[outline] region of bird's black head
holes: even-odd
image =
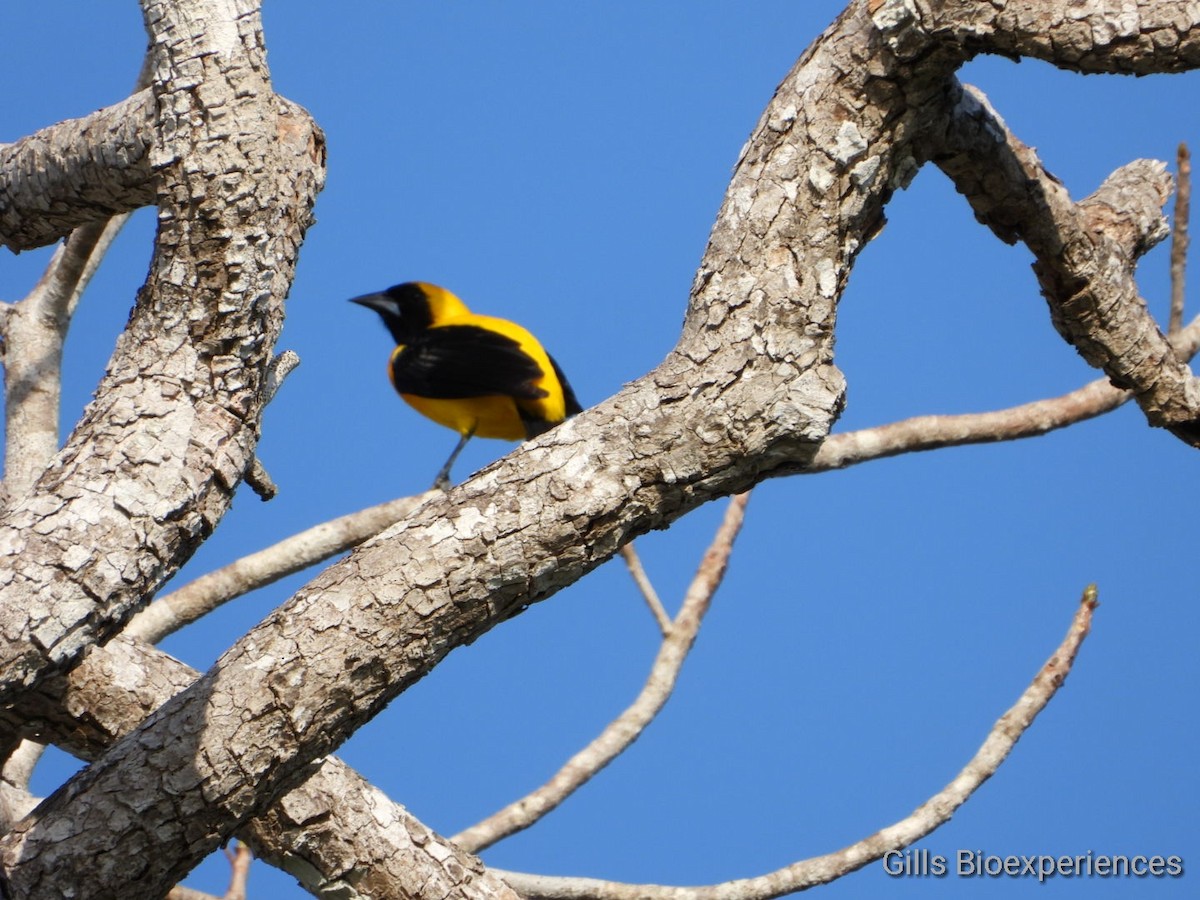
[[[354,297],[350,301],[374,310],[379,314],[389,332],[397,344],[406,344],[432,324],[432,314],[428,294],[423,284],[418,282],[408,282],[389,287],[386,291]]]

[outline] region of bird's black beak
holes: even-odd
[[[350,302],[366,307],[378,313],[387,329],[397,344],[407,343],[408,334],[400,306],[396,299],[384,291],[351,298]]]
[[[350,302],[372,309],[382,316],[399,316],[399,309],[396,301],[384,293],[378,292],[358,296],[350,299]]]

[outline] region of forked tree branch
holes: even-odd
[[[493,869],[528,900],[765,900],[828,883],[921,839],[949,820],[953,813],[994,773],[1011,752],[1016,743],[1064,683],[1082,643],[1089,632],[1097,598],[1094,586],[1087,588],[1065,638],[1014,705],[997,721],[976,754],[952,781],[909,816],[856,843],[835,852],[799,862],[761,876],[698,887],[628,884],[595,879],[531,875]]]
[[[629,747],[662,709],[672,693],[680,671],[694,643],[704,616],[724,576],[733,546],[741,527],[749,494],[744,492],[731,498],[722,522],[687,590],[679,612],[670,624],[645,685],[633,704],[606,727],[598,737],[571,758],[546,784],[451,838],[453,842],[469,852],[475,853],[534,824],[554,809]]]
[[[95,896],[125,897],[132,888],[165,892],[181,872],[311,771],[312,765],[450,651],[588,572],[638,533],[667,524],[689,509],[767,477],[806,468],[840,410],[844,383],[832,360],[836,302],[855,256],[878,229],[888,194],[914,173],[918,157],[912,140],[941,116],[936,98],[983,31],[926,43],[912,55],[884,52],[870,11],[916,3],[855,1],[783,82],[740,159],[694,286],[682,338],[668,360],[617,396],[523,447],[448,494],[425,503],[402,524],[331,567],[231,649],[208,675],[168,704],[0,841],[5,874],[13,892],[63,893],[78,866],[89,865]],[[187,542],[214,525],[252,452],[263,358],[247,331],[270,347],[278,306],[248,313],[205,279],[199,291],[181,292],[168,267],[155,269],[170,290],[139,304],[128,341],[181,335],[179,315],[212,314],[238,353],[200,359],[202,407],[220,413],[196,441],[204,460],[194,466],[216,493],[196,496],[192,468],[134,454],[118,502],[143,546],[114,583],[109,572],[77,554],[79,516],[58,515],[58,494],[10,525],[17,542],[37,525],[61,543],[47,549],[77,575],[55,569],[54,619],[5,595],[0,628],[15,642],[37,634],[54,653],[20,655],[3,673],[11,699],[106,636],[128,611],[187,555]],[[1086,31],[1056,48],[1065,56],[1144,70],[1178,65],[1179,53]],[[218,88],[233,57],[193,46],[178,60],[188,91],[168,72],[166,107],[186,130],[193,86],[210,76]],[[185,205],[214,181],[202,167],[164,185],[162,243],[208,223]],[[117,452],[141,450],[154,434],[117,383],[108,385],[98,415],[124,425],[113,437]],[[196,414],[195,398],[155,370],[141,383],[175,392],[169,415]],[[228,32],[256,51],[261,45],[253,15],[245,10]],[[163,168],[200,155],[195,147],[176,141],[155,158]],[[1178,7],[1183,22],[1173,28],[1179,43],[1192,41],[1200,16]],[[211,264],[223,277],[259,282],[225,257]],[[249,78],[234,94],[252,104],[263,79]],[[1074,21],[1075,5],[1044,3],[1047,14]],[[197,21],[182,20],[169,39],[195,39]],[[184,5],[143,0],[164,21]],[[87,821],[118,821],[122,828],[88,829]],[[102,529],[80,529],[100,547]],[[45,573],[23,571],[31,586]]]
[[[1046,171],[1034,152],[1015,137],[977,89],[953,85],[945,129],[928,132],[929,154],[970,202],[978,218],[1009,243],[1019,238],[1035,255],[1034,267],[1057,329],[1090,364],[1102,369],[1116,385],[1130,389],[1151,424],[1163,427],[1191,445],[1200,447],[1200,381],[1176,354],[1148,310],[1133,276],[1138,257],[1168,234],[1161,210],[1169,195],[1170,181],[1163,164],[1138,160],[1115,171],[1094,194],[1075,205],[1062,184]]]
[[[671,633],[672,621],[645,570],[632,541],[621,548],[620,554],[625,562],[628,570],[664,637]]]

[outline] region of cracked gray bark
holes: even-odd
[[[972,205],[978,219],[1009,244],[1021,239],[1035,256],[1034,270],[1049,304],[1054,327],[1092,365],[1106,372],[1115,386],[1132,391],[1151,424],[1166,428],[1192,446],[1200,446],[1200,385],[1185,360],[1176,353],[1148,309],[1132,274],[1138,258],[1169,234],[1162,210],[1170,195],[1171,182],[1162,163],[1146,160],[1133,161],[1112,174],[1097,191],[1075,205],[1062,184],[1046,171],[1034,152],[1014,137],[982,96],[955,83],[949,97],[945,129],[929,133],[930,155]]]
[[[82,227],[156,202],[150,156],[155,118],[155,99],[149,88],[87,117],[60,122],[13,144],[0,145],[0,245],[16,251],[47,245]]]
[[[431,831],[402,806],[391,801],[340,760],[331,757],[322,761],[308,779],[282,796],[259,816],[247,823],[236,835],[253,849],[255,856],[293,875],[313,896],[350,900],[357,897],[379,900],[514,900],[515,895],[501,879],[484,868],[478,859]],[[195,682],[200,673],[158,650],[122,635],[102,646],[92,648],[70,674],[48,678],[39,691],[26,693],[16,711],[31,732],[86,760],[93,760],[170,698]]]
[[[209,850],[314,771],[314,763],[450,651],[585,574],[634,535],[666,524],[702,502],[808,466],[842,405],[843,383],[832,355],[836,302],[855,256],[879,228],[889,193],[912,177],[925,151],[913,142],[941,123],[957,65],[981,49],[1039,56],[1081,71],[1174,71],[1196,65],[1200,13],[1186,3],[1131,3],[1112,27],[1077,3],[962,4],[859,0],[807,51],[779,89],[743,152],[696,279],[680,344],[661,366],[611,399],[487,469],[452,493],[426,501],[413,515],[322,574],[230,650],[200,681],[170,701],[0,842],[6,888],[21,896],[66,896],[86,873],[93,897],[163,892]],[[159,177],[160,235],[152,273],[95,405],[29,500],[2,523],[0,543],[19,563],[6,585],[0,623],[8,649],[0,664],[6,701],[44,682],[114,630],[215,525],[252,454],[265,369],[312,193],[319,184],[319,140],[300,116],[283,116],[266,80],[254,4],[212,3],[227,16],[209,33],[187,14],[194,4],[147,2],[147,21],[163,45],[155,91],[160,126],[150,160]],[[246,159],[225,159],[232,132],[248,149]],[[212,178],[212,172],[248,172],[253,180]],[[125,558],[88,549],[133,546]],[[220,114],[193,122],[194,103]],[[249,63],[239,66],[233,46],[249,50]]]
[[[150,273],[92,404],[32,493],[0,519],[0,553],[5,559],[0,587],[0,697],[6,700],[58,668],[69,666],[88,645],[112,634],[189,556],[218,523],[252,457],[265,398],[261,381],[282,322],[282,304],[323,171],[322,139],[308,121],[276,102],[267,82],[256,15],[238,16],[224,28],[190,16],[191,4],[148,4],[146,17],[155,42],[154,98],[159,111],[148,161],[157,173],[158,235]]]

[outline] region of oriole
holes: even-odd
[[[451,466],[472,436],[521,441],[541,434],[582,410],[561,368],[529,331],[509,320],[472,313],[458,297],[441,287],[425,282],[406,282],[376,293],[351,298],[353,302],[377,311],[396,344],[387,366],[391,383],[404,401],[428,418],[460,433],[460,440],[435,479],[434,487],[448,487]]]

